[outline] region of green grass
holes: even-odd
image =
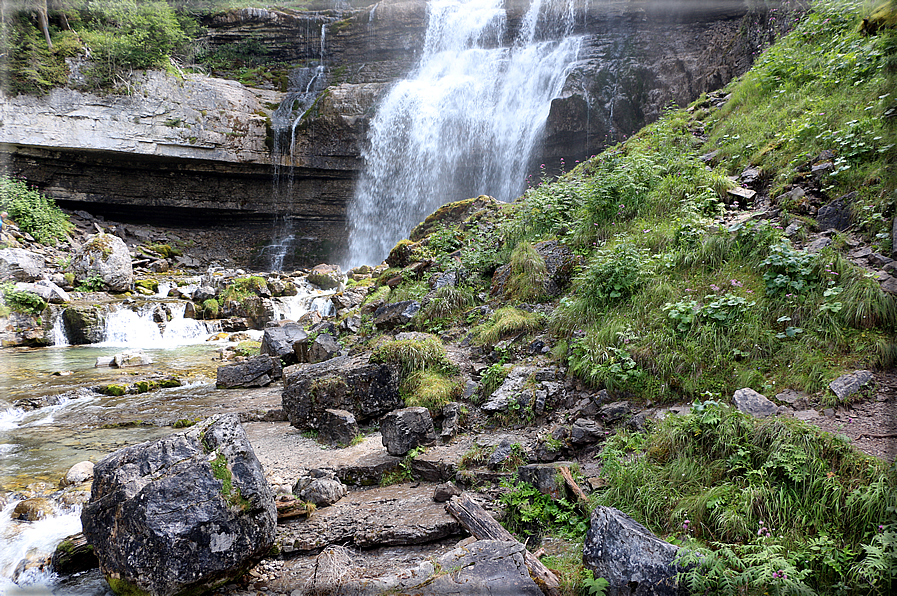
[[[426,369],[413,372],[404,379],[401,389],[404,396],[405,405],[409,407],[426,407],[433,418],[440,415],[444,406],[451,401],[455,401],[461,397],[464,387],[463,381],[457,375],[449,375],[438,370]]]
[[[474,342],[480,345],[493,345],[501,340],[518,334],[534,332],[542,327],[543,321],[540,315],[521,310],[513,307],[504,307],[495,311],[488,321],[477,327],[474,332]]]
[[[54,244],[59,240],[65,239],[72,226],[67,216],[56,206],[54,199],[42,194],[35,187],[29,187],[25,181],[15,179],[5,175],[0,175],[0,211],[6,211],[22,232],[28,233],[39,242],[46,244]]]
[[[692,548],[710,547],[710,552],[726,548],[741,549],[738,563],[715,560],[715,565],[731,565],[733,575],[739,565],[754,569],[751,589],[765,589],[772,578],[763,576],[763,561],[750,559],[750,552],[764,552],[766,557],[778,556],[806,586],[825,594],[841,581],[853,589],[869,590],[860,576],[869,558],[866,549],[881,532],[878,526],[893,523],[897,504],[897,470],[881,461],[858,453],[847,441],[799,421],[780,418],[760,420],[709,402],[696,405],[688,416],[670,416],[648,434],[620,433],[609,440],[601,455],[603,475],[609,487],[598,495],[594,503],[618,508],[666,538],[686,542]],[[840,552],[842,569],[836,572],[826,560]]]

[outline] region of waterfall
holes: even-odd
[[[398,240],[406,236],[411,227],[444,203],[488,193],[501,201],[511,201],[523,192],[525,178],[549,113],[551,101],[561,92],[569,66],[577,57],[582,38],[571,34],[580,0],[532,0],[510,48],[501,45],[507,33],[508,16],[501,0],[431,0],[428,6],[429,18],[421,61],[411,75],[394,86],[380,105],[371,123],[368,146],[362,153],[365,162],[349,212],[349,265],[379,263]]]
[[[203,322],[193,319],[184,318],[186,303],[171,303],[149,302],[134,310],[123,308],[108,313],[105,322],[103,345],[122,346],[131,348],[142,347],[153,348],[174,346],[205,341],[209,331]],[[164,324],[164,332],[160,327],[160,323]]]
[[[70,343],[66,333],[61,309],[55,316],[55,318],[51,332],[52,340],[52,345],[57,346],[69,346]]]

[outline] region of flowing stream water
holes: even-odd
[[[122,447],[159,438],[173,432],[172,422],[182,419],[195,419],[225,411],[240,411],[241,393],[215,389],[218,350],[230,343],[226,340],[207,341],[218,328],[213,322],[184,318],[186,301],[162,297],[167,291],[138,303],[109,305],[105,318],[103,342],[90,345],[70,346],[61,323],[56,330],[57,345],[45,348],[8,348],[0,350],[0,595],[43,594],[98,596],[109,594],[105,581],[94,571],[62,583],[50,570],[33,568],[23,571],[23,563],[47,556],[63,538],[80,531],[80,508],[55,501],[53,515],[35,522],[17,521],[10,516],[15,505],[29,494],[51,494],[68,469],[82,460],[96,461]],[[332,315],[331,292],[300,287],[300,295],[272,299],[276,319],[295,319],[310,311]],[[90,391],[91,387],[113,383],[126,385],[157,371],[179,377],[185,385],[138,394],[109,396]],[[141,349],[154,361],[151,366],[125,369],[94,366],[98,357],[108,357],[128,349]],[[15,406],[16,400],[52,397],[51,405],[31,410]],[[250,336],[261,338],[261,331],[250,331]]]
[[[431,0],[424,48],[419,64],[409,77],[397,83],[381,103],[371,124],[368,148],[362,152],[365,162],[349,212],[349,266],[380,263],[397,241],[406,236],[412,227],[442,204],[486,193],[507,202],[520,195],[553,100],[560,93],[570,65],[575,61],[583,38],[571,34],[583,0],[532,0],[510,45],[503,45],[508,35],[508,14],[503,0]]]

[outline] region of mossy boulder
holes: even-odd
[[[75,254],[70,266],[79,282],[91,283],[91,280],[100,279],[107,290],[114,292],[124,292],[129,290],[134,280],[133,270],[129,251],[123,240],[111,234],[100,233],[90,237]]]
[[[435,231],[440,227],[461,224],[472,216],[485,210],[497,211],[503,204],[492,197],[485,195],[446,204],[435,211],[413,229],[409,235],[410,241],[417,242],[425,238]]]
[[[98,343],[104,339],[104,314],[100,307],[92,305],[73,305],[63,311],[63,322],[69,342],[76,345]]]

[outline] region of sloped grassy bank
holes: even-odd
[[[502,341],[521,334],[551,336],[554,357],[583,382],[614,397],[661,403],[695,401],[691,414],[671,417],[644,432],[623,432],[610,439],[600,454],[606,486],[592,500],[621,509],[663,536],[687,547],[681,561],[693,567],[680,578],[692,593],[734,594],[891,593],[897,573],[897,467],[858,453],[844,440],[792,419],[757,420],[722,405],[737,388],[749,387],[771,396],[785,389],[807,391],[818,405],[842,405],[825,388],[838,375],[857,368],[891,369],[897,359],[897,303],[872,272],[853,262],[847,253],[859,243],[889,256],[897,187],[895,137],[897,119],[895,3],[818,2],[791,34],[759,58],[753,70],[718,94],[670,112],[659,122],[556,179],[539,181],[511,206],[451,204],[432,219],[474,211],[462,224],[437,226],[430,220],[394,249],[375,296],[391,302],[424,296],[429,287],[417,275],[423,269],[463,272],[464,284],[442,288],[417,320],[419,329],[449,334],[475,326],[467,341],[503,356],[483,377],[484,386],[502,382],[501,363],[516,357]],[[586,514],[569,503],[554,501],[518,484],[505,498],[510,528],[532,534],[534,526],[581,544]],[[548,297],[550,270],[543,257],[546,240],[571,249],[580,261],[561,297]],[[548,560],[565,578],[569,593],[588,593],[593,588],[573,546],[571,555]],[[816,225],[817,210],[841,198],[854,222],[847,231],[830,233]],[[486,319],[480,308],[497,267],[508,263],[505,280],[491,285],[494,312]],[[751,185],[757,196],[747,200],[739,184]]]

